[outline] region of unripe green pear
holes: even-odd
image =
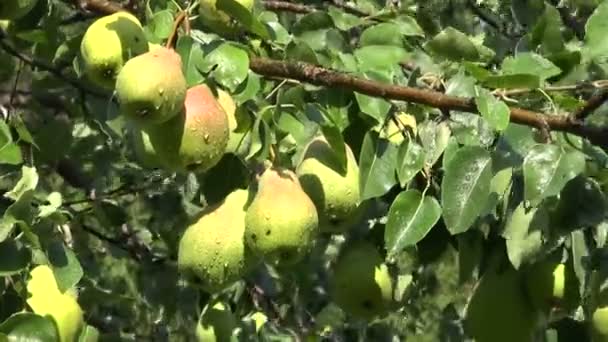
[[[598,307],[593,313],[591,321],[592,333],[592,338],[593,342],[608,342],[608,307]]]
[[[260,177],[256,194],[246,213],[246,242],[254,252],[264,257],[266,261],[272,264],[283,266],[291,265],[303,259],[311,249],[318,234],[318,216],[314,204],[302,188],[297,177],[293,171],[277,167],[270,167],[264,171]]]
[[[116,82],[116,77],[126,62],[131,58],[139,55],[148,51],[148,43],[141,24],[137,18],[128,12],[119,12],[98,19],[88,27],[82,39],[80,48],[84,72],[90,81],[100,87],[109,90],[113,90]]]
[[[150,126],[145,130],[149,134],[152,145],[162,160],[166,168],[176,171],[183,171],[194,170],[203,172],[208,170],[219,162],[225,151],[229,137],[228,118],[208,87],[203,84],[188,89],[185,101],[185,110],[165,123],[154,126]]]
[[[533,342],[534,332],[539,321],[538,311],[526,300],[523,275],[508,264],[503,267],[493,266],[483,274],[473,293],[467,305],[464,324],[465,332],[479,342]]]
[[[334,302],[347,313],[359,318],[369,319],[386,314],[392,302],[393,283],[387,267],[382,257],[375,246],[365,241],[359,241],[349,244],[341,252],[332,270],[331,287],[331,296]]]
[[[160,124],[166,122],[183,111],[187,88],[186,81],[182,71],[181,57],[173,50],[164,47],[160,47],[135,57],[127,61],[118,74],[116,81],[116,94],[119,104],[120,112],[128,118],[143,127]]]
[[[229,308],[223,302],[217,302],[212,306],[208,306],[199,319],[196,330],[196,337],[199,342],[226,342],[230,341],[233,330],[238,326],[236,318]]]
[[[139,164],[145,168],[158,168],[162,167],[162,161],[157,153],[154,148],[151,142],[148,134],[144,131],[135,126],[130,128],[129,133],[131,141],[135,156]]]
[[[178,269],[182,274],[206,291],[213,293],[222,289],[240,279],[257,261],[246,246],[244,241],[245,223],[245,214],[248,203],[249,194],[248,190],[238,189],[231,193],[219,204],[209,207],[203,211],[199,219],[188,227],[181,238],[178,249]]]
[[[251,120],[240,120],[242,121],[237,120],[237,107],[233,99],[230,94],[223,90],[218,88],[217,91],[217,100],[228,116],[228,119],[230,134],[229,140],[226,149],[226,153],[231,153],[236,154],[238,151],[247,150],[250,144],[250,139],[246,138],[247,131],[251,128],[252,124]],[[248,117],[244,118],[248,119]]]
[[[13,20],[19,19],[23,17],[31,11],[36,5],[38,0],[2,0],[0,3],[0,19]]]
[[[352,223],[352,218],[356,216],[360,202],[359,179],[359,168],[351,148],[345,144],[345,150],[347,162],[346,171],[343,171],[332,148],[324,137],[320,136],[313,139],[307,146],[302,159],[297,168],[296,172],[304,190],[314,202],[318,212],[321,232],[342,233],[346,231]]]
[[[230,16],[224,11],[217,9],[217,2],[223,0],[199,0],[199,11],[200,19],[205,26],[216,33],[224,35],[225,34],[233,34],[238,32],[239,27],[232,21]],[[237,2],[250,12],[253,10],[254,2],[253,0],[237,0]]]
[[[404,141],[404,134],[407,134],[408,130],[410,131],[410,134],[417,134],[417,125],[415,117],[411,115],[404,112],[401,112],[396,115],[395,119],[389,119],[386,126],[380,132],[379,137],[387,139],[393,143],[399,145]]]

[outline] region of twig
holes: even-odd
[[[317,10],[315,7],[308,5],[283,1],[267,0],[262,2],[265,8],[265,9],[273,11],[284,11],[302,14],[305,14],[313,12]]]
[[[166,43],[166,48],[170,49],[174,49],[178,38],[178,34],[179,28],[184,21],[187,17],[187,12],[185,11],[181,11],[175,19],[174,21],[172,30],[170,35]]]
[[[576,119],[583,120],[592,113],[604,103],[608,100],[608,90],[601,90],[590,98],[585,105],[579,108],[572,113],[572,118]]]
[[[311,84],[332,87],[340,87],[371,96],[417,103],[426,105],[443,110],[453,110],[474,113],[479,113],[473,99],[449,96],[439,92],[409,87],[386,84],[352,76],[336,71],[301,62],[288,62],[256,57],[250,57],[250,69],[261,75],[293,79]],[[540,129],[548,127],[552,130],[568,132],[587,138],[593,143],[608,149],[608,129],[589,126],[565,116],[551,116],[525,109],[510,106],[512,122],[534,127]]]
[[[346,12],[353,15],[361,17],[368,17],[371,15],[360,10],[355,7],[345,3],[341,0],[331,0],[330,2],[335,6],[342,9]]]

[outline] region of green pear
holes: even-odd
[[[538,312],[527,300],[524,290],[524,280],[522,274],[513,268],[510,263],[502,267],[493,266],[483,274],[475,289],[467,305],[464,324],[465,332],[479,342],[534,342],[534,333],[539,320]]]
[[[136,158],[140,165],[144,167],[149,169],[162,167],[162,161],[152,145],[149,135],[138,127],[135,126],[130,128],[129,133],[131,140],[134,153]]]
[[[247,131],[250,130],[253,123],[248,116],[242,116],[237,120],[237,107],[233,99],[230,94],[223,90],[218,88],[217,93],[217,99],[220,104],[228,116],[230,135],[226,149],[226,153],[236,154],[240,151],[248,150],[251,142],[251,140],[247,138]]]
[[[228,118],[207,85],[202,84],[188,89],[185,101],[185,110],[165,123],[149,127],[145,130],[149,134],[152,145],[162,160],[166,168],[175,171],[183,171],[194,170],[202,172],[206,171],[217,164],[225,152],[229,137]]]
[[[294,171],[278,167],[270,167],[263,172],[259,179],[257,191],[247,211],[245,220],[246,226],[246,242],[254,252],[263,257],[269,263],[281,266],[291,265],[303,259],[312,248],[319,229],[318,215],[313,202],[303,190]]]
[[[351,218],[355,217],[360,203],[359,178],[359,168],[351,148],[345,144],[345,150],[347,162],[346,171],[342,170],[333,150],[324,137],[320,136],[315,138],[308,144],[296,171],[303,189],[310,197],[315,204],[319,217],[321,231],[331,233],[344,233],[352,222]]]
[[[332,274],[330,281],[330,294],[333,301],[347,313],[356,317],[369,320],[386,314],[392,302],[393,283],[387,267],[382,257],[374,245],[365,241],[357,241],[347,245],[341,252],[331,270]]]
[[[81,41],[80,49],[84,73],[93,84],[108,90],[114,90],[117,75],[129,59],[144,53],[148,51],[148,43],[141,24],[137,18],[128,12],[118,12],[95,20],[87,29]]]
[[[608,342],[608,307],[599,307],[593,312],[591,322],[592,334],[592,338],[593,342]]]
[[[238,327],[237,319],[228,307],[223,302],[216,302],[215,304],[207,306],[206,310],[201,314],[196,330],[196,337],[199,342],[227,342],[231,340],[232,331]]]
[[[415,117],[411,115],[404,112],[401,112],[396,115],[395,119],[389,119],[386,125],[380,132],[379,136],[388,140],[397,145],[400,145],[404,140],[404,132],[406,135],[409,129],[411,134],[417,134],[417,125]]]
[[[253,256],[244,243],[245,222],[245,215],[249,197],[249,191],[241,189],[237,189],[229,194],[221,203],[212,206],[203,211],[198,219],[186,229],[180,240],[178,248],[178,270],[194,283],[206,291],[212,293],[217,292],[237,281],[257,262],[257,258]]]
[[[118,74],[116,81],[116,94],[119,104],[120,112],[128,118],[143,127],[164,123],[177,116],[184,108],[184,102],[186,97],[187,87],[186,81],[182,71],[182,64],[180,55],[173,50],[163,47],[159,47],[128,60]]]
[[[217,9],[217,2],[223,0],[199,0],[199,15],[203,25],[218,34],[224,35],[226,34],[231,35],[237,33],[239,30],[239,26],[233,22],[231,17],[224,11]],[[254,0],[237,0],[237,2],[250,12],[253,10]]]
[[[14,20],[19,19],[23,17],[29,13],[35,6],[38,0],[2,0],[0,3],[0,19],[7,20]]]

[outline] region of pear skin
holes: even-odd
[[[238,326],[236,318],[228,306],[221,302],[218,302],[210,304],[202,314],[199,319],[196,330],[196,336],[198,341],[201,342],[218,341],[216,342],[230,341],[233,331]]]
[[[116,80],[116,94],[119,104],[120,112],[126,117],[144,128],[153,125],[157,125],[168,121],[183,112],[187,89],[186,81],[182,71],[181,57],[173,50],[163,47],[159,47],[128,60],[119,73]]]
[[[228,118],[208,87],[203,84],[188,89],[185,101],[185,110],[167,122],[156,126],[151,126],[146,129],[153,147],[163,161],[166,168],[175,171],[196,171],[203,172],[218,164],[225,151],[229,137]]]
[[[211,293],[219,291],[240,279],[257,261],[245,244],[244,240],[245,224],[245,214],[249,198],[249,191],[241,189],[237,189],[228,195],[223,202],[208,208],[202,212],[200,217],[186,229],[180,240],[178,252],[178,270],[196,285]]]
[[[331,296],[334,302],[347,313],[356,317],[369,320],[386,314],[392,301],[393,284],[387,267],[382,257],[374,245],[365,241],[357,241],[345,247],[341,252],[332,270],[331,287]]]
[[[79,46],[85,74],[92,83],[106,90],[113,90],[116,82],[116,77],[126,62],[131,58],[144,53],[148,51],[148,43],[141,24],[137,18],[127,12],[120,12],[97,19],[87,29]]]
[[[282,266],[292,265],[303,259],[312,248],[319,231],[317,212],[313,202],[303,190],[294,172],[287,169],[276,167],[270,167],[263,172],[259,179],[256,195],[246,213],[246,240],[251,249],[271,264]]]
[[[304,190],[314,202],[318,212],[321,231],[329,233],[344,233],[353,222],[352,218],[357,216],[360,202],[359,181],[359,167],[351,149],[347,144],[345,147],[347,160],[346,171],[342,170],[333,150],[324,137],[320,136],[313,139],[307,146],[302,159],[297,168],[296,172]]]

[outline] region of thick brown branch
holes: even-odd
[[[592,113],[604,103],[608,100],[608,90],[601,90],[590,98],[585,105],[581,107],[572,113],[572,117],[576,119],[583,120]]]
[[[79,8],[83,10],[103,14],[112,14],[124,10],[119,4],[112,2],[108,0],[78,0]]]
[[[263,6],[264,4],[265,9],[273,11],[283,11],[304,14],[310,13],[316,11],[316,8],[312,6],[301,4],[288,2],[284,1],[267,0],[263,2]]]
[[[252,57],[250,61],[250,68],[255,72],[261,75],[293,79],[311,84],[332,87],[339,87],[372,96],[417,103],[444,110],[453,110],[474,113],[479,113],[473,99],[449,96],[439,92],[408,87],[386,84],[357,77],[302,62],[289,62],[279,61],[263,58]],[[547,127],[552,130],[572,133],[587,138],[594,144],[608,148],[608,130],[589,126],[565,116],[552,116],[516,107],[510,107],[511,113],[511,122],[527,125],[540,129]]]

